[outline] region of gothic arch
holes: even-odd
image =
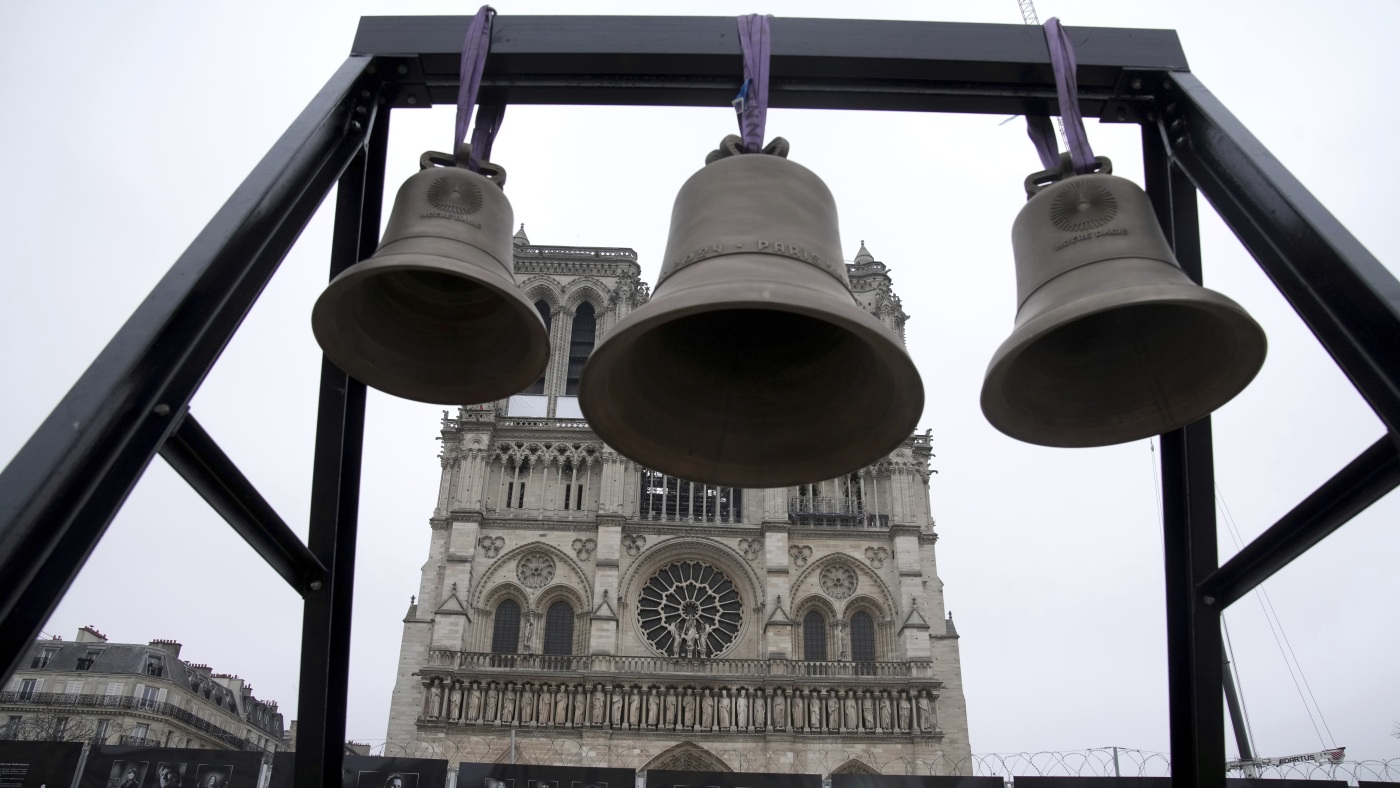
[[[848,600],[842,611],[842,620],[847,628],[848,643],[852,635],[849,628],[856,613],[863,612],[871,617],[874,628],[874,645],[876,661],[888,661],[893,650],[893,628],[894,622],[893,613],[888,611],[877,599],[868,594],[858,594]],[[851,645],[851,659],[854,659],[854,645]]]
[[[828,598],[820,594],[807,594],[792,607],[793,620],[791,653],[795,659],[806,659],[805,619],[808,614],[815,611],[824,616],[825,630],[822,634],[822,639],[826,644],[827,660],[836,660],[835,644],[831,629],[840,618],[835,607]]]
[[[619,617],[623,636],[642,649],[643,654],[653,651],[639,633],[635,613],[635,600],[641,591],[642,585],[664,566],[674,561],[689,560],[706,561],[722,572],[732,581],[739,592],[743,614],[736,637],[724,654],[733,658],[737,649],[748,643],[752,632],[757,631],[754,622],[762,613],[764,585],[750,564],[731,546],[712,538],[678,536],[659,541],[654,546],[646,548],[624,573],[619,584]]]
[[[847,600],[833,600],[832,603],[844,618],[845,609],[853,600],[862,596],[872,597],[887,610],[893,612],[898,610],[893,597],[883,580],[862,561],[851,555],[844,553],[832,553],[813,560],[797,576],[790,586],[794,598],[804,593],[804,584],[820,577],[820,571],[827,566],[843,561],[850,566],[858,576],[859,582],[856,595]],[[805,593],[826,595],[820,589],[820,584],[814,582],[812,588]]]
[[[877,775],[881,773],[878,770],[858,759],[852,758],[831,771],[831,774],[854,774]]]
[[[539,592],[531,593],[517,584],[513,575],[505,575],[508,566],[513,573],[517,559],[531,552],[538,551],[546,553],[555,561],[556,567],[572,572],[576,579],[578,591],[582,594],[584,599],[592,599],[591,586],[586,575],[576,560],[557,547],[545,542],[533,541],[508,550],[497,558],[477,584],[475,595],[478,600],[477,605],[482,607],[486,598],[499,586],[511,585],[526,595],[524,599],[539,598]],[[567,583],[568,579],[560,576],[560,572],[556,570],[554,582],[549,584]],[[526,610],[535,608],[534,602],[521,606]]]
[[[657,755],[638,771],[639,773],[654,769],[705,772],[733,772],[732,768],[720,758],[706,749],[690,741],[684,741],[673,746]]]
[[[561,307],[561,295],[566,288],[556,279],[548,276],[537,275],[526,280],[519,285],[520,290],[532,304],[537,301],[544,300],[550,307],[552,312],[556,311]]]
[[[534,602],[534,613],[540,617],[540,653],[543,653],[545,617],[551,605],[562,600],[572,606],[574,614],[574,621],[571,654],[583,654],[588,641],[588,624],[591,613],[588,602],[574,586],[560,583],[555,583],[542,590]]]
[[[562,303],[564,308],[570,316],[574,314],[582,302],[587,301],[591,303],[599,317],[605,312],[608,306],[607,294],[610,290],[599,280],[592,277],[580,277],[570,282],[564,289]]]

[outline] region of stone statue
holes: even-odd
[[[627,702],[628,702],[627,719],[628,724],[632,729],[636,729],[640,727],[640,718],[641,700],[637,688],[633,687],[629,692]]]
[[[426,716],[431,717],[436,717],[440,716],[443,699],[442,685],[439,680],[434,680],[431,685],[428,695],[428,704]]]
[[[551,724],[552,720],[552,716],[553,702],[550,696],[554,688],[547,686],[541,686],[539,693],[539,707],[537,716],[539,725],[543,726]]]
[[[695,619],[696,649],[695,656],[702,659],[708,657],[708,643],[707,632],[704,622]]]
[[[569,723],[568,710],[569,702],[568,691],[568,687],[560,684],[557,688],[554,700],[554,706],[553,719],[556,726],[565,726]]]
[[[839,697],[834,689],[827,689],[825,700],[827,712],[827,729],[835,733],[841,729],[841,716],[840,701]]]
[[[503,693],[503,697],[500,718],[501,723],[507,725],[514,723],[515,719],[516,700],[514,687],[513,683],[508,685]]]
[[[695,723],[695,698],[691,689],[687,688],[681,701],[682,717],[681,724],[683,728],[688,730],[693,728]]]
[[[473,682],[468,693],[467,714],[468,721],[475,722],[481,720],[481,703],[480,684]]]
[[[741,730],[748,730],[750,700],[747,694],[747,688],[741,688],[736,699],[735,710],[735,727]]]
[[[862,695],[861,702],[861,709],[862,725],[865,730],[875,730],[876,726],[875,721],[875,713],[874,702],[870,695],[869,691],[865,691]]]
[[[802,728],[805,721],[805,712],[803,699],[800,691],[795,691],[789,700],[790,716],[790,722],[791,728],[795,730]]]
[[[891,700],[888,691],[885,691],[880,694],[879,701],[879,713],[878,717],[879,727],[884,730],[888,731],[893,729],[892,720],[892,709]]]
[[[901,692],[898,697],[897,716],[898,729],[902,731],[906,731],[910,730],[911,720],[911,705],[907,693]]]
[[[672,636],[673,656],[677,658],[681,658],[685,656],[683,649],[682,640],[684,620],[678,618],[665,625]]]
[[[618,687],[614,687],[611,691],[609,724],[615,727],[620,727],[624,724],[623,713],[623,705],[622,688]]]
[[[787,719],[786,713],[784,691],[776,690],[773,697],[773,703],[772,716],[773,724],[776,729],[782,729],[786,727]]]
[[[691,658],[698,657],[698,642],[699,636],[697,630],[697,622],[693,619],[688,619],[684,622],[681,634],[682,646],[682,656],[686,658]]]
[[[922,693],[917,697],[918,721],[918,729],[921,731],[930,731],[934,729],[934,722],[931,703],[926,693]]]
[[[646,706],[646,718],[645,723],[647,727],[654,728],[658,726],[660,722],[659,717],[659,705],[658,690],[654,688],[647,693]]]
[[[533,685],[527,683],[522,689],[522,693],[520,707],[521,724],[529,724],[534,721],[535,701],[534,689]]]
[[[851,690],[847,689],[843,701],[843,725],[846,729],[853,730],[859,728],[859,721],[857,705]]]
[[[727,689],[722,689],[718,703],[718,727],[723,730],[729,729],[732,724],[732,702]]]
[[[489,684],[486,696],[485,709],[485,713],[484,717],[486,721],[494,721],[497,709],[499,695],[495,682]]]
[[[765,691],[761,688],[758,689],[753,697],[752,706],[752,712],[753,726],[755,730],[763,730],[766,722],[766,708],[767,700]]]
[[[700,709],[700,724],[702,728],[708,730],[713,728],[715,723],[715,703],[714,698],[709,688],[704,688]]]
[[[604,721],[603,717],[604,713],[605,701],[601,684],[595,684],[590,704],[590,716],[591,724],[596,727],[603,725]]]
[[[819,693],[813,690],[808,699],[808,726],[811,731],[820,731],[822,727],[822,705]]]
[[[461,713],[462,684],[459,682],[453,682],[449,694],[449,719],[455,721],[460,719]]]
[[[525,654],[532,654],[533,650],[534,614],[527,612],[524,617],[523,647],[521,651]]]
[[[572,703],[573,725],[580,728],[584,727],[586,723],[587,688],[584,685],[580,684],[574,686],[571,690]]]
[[[665,695],[663,712],[662,725],[667,728],[674,729],[677,724],[677,705],[678,701],[674,689],[668,688]]]

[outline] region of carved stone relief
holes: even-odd
[[[596,540],[591,538],[573,540],[572,546],[579,560],[588,560],[592,556],[596,549]]]
[[[867,547],[864,552],[867,559],[873,567],[880,568],[889,557],[889,552],[886,547]]]
[[[788,552],[794,566],[799,568],[805,566],[812,557],[812,547],[805,545],[793,545],[789,547]]]
[[[536,589],[544,587],[555,577],[555,560],[543,552],[532,552],[520,558],[517,564],[517,577],[522,584],[529,588]]]
[[[820,584],[824,592],[833,598],[839,600],[849,598],[854,592],[858,583],[856,573],[852,567],[844,563],[834,563],[823,568],[820,574]]]
[[[646,541],[646,536],[631,534],[622,537],[622,544],[629,556],[637,556],[645,549]]]
[[[745,538],[738,541],[738,547],[743,556],[747,560],[752,561],[758,558],[763,552],[763,540],[760,538]]]
[[[486,558],[493,559],[497,557],[504,545],[504,537],[498,537],[484,536],[479,539],[478,544],[481,547]]]

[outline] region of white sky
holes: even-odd
[[[973,752],[1067,750],[1106,745],[1168,750],[1158,475],[1148,442],[1091,450],[1053,450],[1019,444],[987,426],[976,404],[986,361],[1011,328],[1015,294],[1008,229],[1023,200],[1021,180],[1039,164],[1021,122],[998,117],[770,110],[768,133],[790,139],[793,159],[821,174],[836,195],[847,257],[864,241],[889,266],[910,319],[907,340],[929,393],[921,428],[932,428],[941,577],[960,632]],[[0,296],[0,354],[10,382],[0,389],[0,462],[9,460],[224,200],[345,58],[360,14],[471,14],[476,6],[429,2],[99,3],[11,3],[0,26],[0,87],[8,105],[0,132],[0,234],[8,247]],[[1195,73],[1376,256],[1396,269],[1395,184],[1400,175],[1393,82],[1400,7],[1390,1],[1329,3],[1103,2],[1041,0],[1038,11],[1071,25],[1176,28]],[[159,459],[154,461],[46,629],[67,639],[90,623],[121,643],[176,638],[188,659],[241,675],[295,718],[301,600]],[[1332,734],[1316,734],[1256,598],[1244,599],[1227,613],[1259,753],[1277,756],[1345,744],[1352,758],[1400,756],[1391,728],[1400,715],[1396,498],[1388,497],[1265,584]],[[675,190],[735,122],[729,109],[510,108],[493,157],[510,171],[508,195],[534,243],[632,246],[654,281]],[[1243,539],[1255,536],[1383,433],[1380,423],[1202,200],[1207,283],[1242,303],[1268,331],[1271,355],[1257,381],[1215,416],[1217,483]],[[332,198],[313,221],[193,402],[192,411],[296,530],[305,533],[320,353],[309,331],[309,311],[326,278]],[[404,614],[425,557],[437,480],[437,408],[370,393],[349,702],[349,736],[382,741]],[[527,2],[497,4],[501,14],[574,13],[819,16],[1019,23],[1016,2],[774,2],[767,5]],[[450,147],[452,109],[395,112],[386,206],[422,150]],[[1117,173],[1142,182],[1137,128],[1088,123],[1094,152],[1114,158]],[[1236,550],[1222,526],[1222,561]]]

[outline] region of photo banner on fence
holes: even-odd
[[[889,775],[849,773],[849,774],[831,774],[831,788],[1004,788],[1005,783],[1001,776],[940,776],[918,775]]]
[[[263,753],[221,750],[98,745],[91,748],[78,788],[220,788],[258,788]]]
[[[81,758],[83,744],[74,742],[26,741],[0,741],[0,788],[39,788],[44,785],[50,788],[65,788],[72,784]]]
[[[463,762],[459,766],[456,788],[635,788],[635,770],[616,768],[523,765],[519,764],[471,763]]]
[[[444,759],[428,759],[386,756],[372,756],[347,754],[343,758],[341,788],[445,788],[449,763]],[[275,754],[273,760],[272,773],[268,788],[290,788],[294,787],[293,752]]]
[[[822,779],[818,774],[787,774],[744,772],[710,772],[649,769],[646,773],[646,788],[822,788]]]

